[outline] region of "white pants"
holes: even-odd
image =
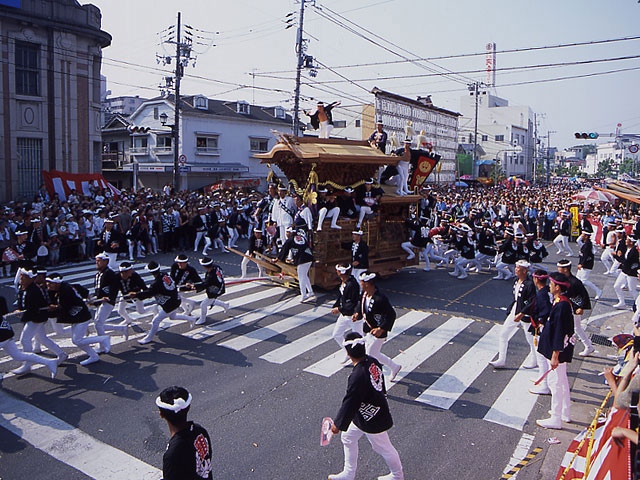
[[[119,271],[119,266],[117,262],[117,257],[118,253],[112,253],[104,252],[109,258],[109,260],[108,267],[114,271],[117,272]]]
[[[91,346],[91,344],[99,343],[101,344],[109,339],[108,335],[90,336],[86,336],[90,321],[71,325],[72,343],[89,355],[89,357],[96,357],[97,355],[96,351]]]
[[[250,261],[250,259],[244,256],[241,262],[241,278],[246,278],[247,274],[247,267]],[[258,275],[259,277],[263,277],[265,275],[264,268],[261,264],[257,264],[258,270],[259,271]],[[247,250],[246,255],[249,255],[249,252]]]
[[[614,286],[614,290],[618,299],[619,303],[625,303],[625,293],[622,288],[625,284],[628,290],[627,290],[633,301],[637,293],[636,287],[638,283],[638,279],[639,278],[627,275],[621,271],[620,272],[615,281]]]
[[[382,346],[387,338],[377,338],[369,332],[365,337],[365,348],[366,354],[378,360],[379,362],[393,370],[397,369],[400,366],[392,360],[392,359],[381,352]]]
[[[47,337],[45,330],[46,323],[42,323],[27,322],[24,325],[20,340],[21,345],[24,352],[29,353],[33,352],[33,340],[34,338],[41,344],[53,352],[56,356],[60,357],[64,352],[55,342]],[[25,364],[31,365],[31,362],[26,361]]]
[[[206,322],[207,313],[209,306],[219,306],[225,309],[225,310],[229,308],[229,304],[220,300],[216,298],[209,298],[207,297],[201,302],[199,324],[202,324]]]
[[[448,259],[439,255],[438,254],[437,249],[434,244],[428,243],[425,247],[423,251],[423,255],[425,260],[425,270],[431,270],[430,260],[438,262],[448,263]]]
[[[615,260],[613,256],[613,249],[610,247],[606,247],[603,251],[600,258],[605,268],[605,273],[612,272]]]
[[[228,248],[232,248],[237,247],[236,242],[238,240],[239,236],[238,230],[235,228],[227,227],[227,230],[229,234],[229,238],[227,244]]]
[[[550,370],[550,363],[548,359],[541,354],[536,350],[536,356],[538,364],[538,379],[547,373],[546,372]],[[544,378],[536,388],[545,389],[549,389],[548,380],[548,374]]]
[[[557,419],[566,418],[570,418],[570,390],[566,371],[567,365],[566,363],[560,363],[557,368],[551,371],[548,375],[548,385],[552,395],[551,404],[551,418]]]
[[[343,343],[345,334],[348,332],[358,332],[362,337],[363,333],[363,328],[364,320],[353,321],[351,316],[347,316],[340,314],[337,318],[332,334],[332,338],[336,341],[341,349],[344,349]]]
[[[588,279],[591,273],[590,269],[581,268],[577,271],[576,276],[583,284],[586,288],[590,288],[594,292],[597,297],[600,293],[601,295],[601,290],[595,284]]]
[[[496,269],[499,277],[506,280],[515,277],[515,264],[507,264],[501,261],[496,264]]]
[[[113,331],[115,330],[123,333],[127,326],[115,325],[107,324],[106,321],[111,314],[115,306],[103,301],[98,307],[96,311],[94,319],[96,330],[99,335],[105,335],[107,330]]]
[[[343,445],[344,455],[344,466],[343,471],[349,479],[353,480],[356,474],[359,449],[358,442],[362,435],[366,435],[374,451],[383,457],[392,475],[393,480],[403,480],[404,478],[402,466],[398,452],[391,443],[387,431],[375,434],[362,432],[355,424],[351,423],[346,431],[341,433],[341,440]]]
[[[135,299],[134,302],[136,310],[139,315],[152,314],[157,313],[157,305],[145,307],[143,301],[139,299]],[[118,308],[118,312],[122,318],[126,321],[127,324],[131,323],[133,320],[127,311],[127,307],[129,302],[125,300],[120,300]]]
[[[313,262],[307,262],[297,266],[297,272],[299,285],[301,294],[303,299],[315,295],[312,286],[308,273],[311,266]]]
[[[319,211],[319,216],[318,220],[317,231],[322,231],[322,224],[326,217],[327,218],[331,219],[331,228],[341,228],[337,225],[337,221],[339,217],[340,211],[340,207],[335,207],[328,211],[326,207],[322,207]]]
[[[358,283],[360,290],[361,293],[362,291],[362,287],[360,281],[360,274],[366,271],[366,269],[356,268],[352,267],[351,270],[351,275],[355,278]]]
[[[399,160],[397,164],[398,176],[398,188],[395,192],[399,195],[406,195],[410,193],[408,186],[409,176],[410,162],[402,160]]]
[[[413,258],[415,255],[415,253],[413,249],[416,248],[410,241],[405,242],[401,243],[401,247],[409,256]]]
[[[278,223],[279,233],[279,240],[283,243],[287,240],[286,229],[292,225],[292,220],[290,216],[288,222]]]
[[[201,241],[205,236],[207,232],[204,230],[202,231],[198,231],[196,232],[196,236],[194,244],[194,250],[192,251],[196,252],[198,251],[198,247]],[[210,240],[209,243],[210,245]]]
[[[573,257],[573,252],[569,245],[569,238],[570,237],[558,234],[553,241],[554,245],[558,248],[558,253],[566,253]]]
[[[524,331],[526,340],[530,347],[530,352],[525,361],[525,366],[534,367],[537,365],[537,352],[534,343],[534,337],[528,330],[530,326],[530,323],[518,322],[514,321],[515,315],[516,304],[514,304],[509,314],[505,320],[499,333],[498,340],[498,363],[504,363],[506,359],[509,341],[511,337],[520,326]]]
[[[14,360],[23,362],[28,365],[39,364],[46,365],[56,361],[54,359],[50,359],[41,356],[34,353],[22,351],[20,350],[13,339],[13,338],[0,342],[0,347]]]
[[[323,121],[319,122],[319,133],[318,138],[325,139],[331,138],[330,137],[331,131],[333,130],[334,126],[330,124],[328,120]]]
[[[156,334],[159,329],[160,324],[164,319],[168,318],[172,320],[185,320],[192,323],[194,319],[186,315],[179,314],[177,308],[170,312],[166,312],[161,308],[157,314],[153,318],[151,323],[151,327],[144,340],[149,340]]]
[[[373,210],[368,206],[361,206],[360,209],[359,217],[358,222],[356,226],[358,228],[360,228],[365,216],[373,213]]]
[[[582,325],[582,315],[573,314],[574,320],[574,327],[575,333],[579,340],[584,344],[585,348],[592,348],[593,344],[586,333]]]
[[[183,309],[183,310],[186,314],[190,314],[195,307],[197,302],[193,300],[188,297],[183,293],[179,293],[179,297],[181,301],[181,305]]]

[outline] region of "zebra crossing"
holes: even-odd
[[[209,319],[209,323],[183,332],[183,336],[196,340],[213,340],[217,346],[240,352],[259,345],[268,351],[259,355],[261,360],[277,365],[282,365],[295,359],[311,360],[301,369],[308,374],[327,379],[343,371],[344,350],[339,349],[332,337],[334,322],[330,303],[300,303],[298,293],[279,285],[263,282],[235,283],[229,278],[225,299],[232,305],[227,315],[213,311],[215,320]],[[460,357],[453,357],[451,365],[420,393],[411,392],[414,402],[449,411],[473,387],[481,390],[478,379],[487,369],[492,370],[487,364],[497,353],[497,336],[500,326],[477,322],[471,318],[438,314],[432,312],[400,309],[393,329],[384,348],[387,353],[400,351],[393,359],[403,367],[393,381],[386,377],[387,390],[391,390],[414,372],[428,368],[426,362],[462,334],[473,337],[473,344]],[[514,371],[508,383],[495,399],[484,416],[484,420],[522,431],[539,397],[528,392],[534,372],[520,368]],[[59,269],[65,280],[93,289],[95,267],[90,264]],[[75,349],[70,339],[52,334],[52,338],[64,348]],[[188,322],[166,319],[161,325],[161,329],[171,328]],[[136,269],[147,283],[152,279],[142,265],[135,265]],[[205,298],[205,293],[189,295],[196,303]],[[113,336],[112,345],[124,343],[124,337]],[[131,315],[135,322],[144,320],[132,308]],[[115,309],[109,321],[121,321]],[[480,334],[474,329],[470,332],[472,325],[482,325]],[[12,360],[8,357],[1,357],[0,366]],[[83,355],[81,351],[72,351],[70,358]],[[406,349],[400,350],[396,341],[403,345],[412,342]],[[138,333],[130,336],[128,342],[145,334]],[[411,333],[417,327],[426,333]],[[198,315],[199,310],[197,305],[194,314]]]

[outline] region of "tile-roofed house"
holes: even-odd
[[[181,96],[178,151],[181,156],[180,169],[184,172],[180,179],[180,188],[193,190],[224,180],[258,179],[264,183],[269,169],[252,156],[256,153],[269,151],[276,141],[271,130],[290,132],[292,120],[283,107],[278,106],[268,107],[250,104],[243,101],[234,102],[207,98],[203,95]],[[174,163],[172,128],[174,116],[174,96],[153,98],[143,102],[137,110],[126,119],[129,123],[130,141],[122,171],[130,172],[130,182],[122,182],[121,187],[129,187],[135,177],[139,186],[159,188],[172,181]],[[162,115],[166,114],[166,125],[162,124]]]

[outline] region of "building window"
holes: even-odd
[[[154,120],[158,120],[159,118],[159,109],[158,107],[154,107],[153,110],[153,116]]]
[[[262,138],[252,138],[254,137],[250,138],[250,150],[253,152],[268,152],[268,139]]]
[[[482,135],[481,140],[481,141],[486,142],[488,141],[488,135]]]
[[[357,119],[355,121],[355,126],[356,128],[360,128],[361,126],[361,120]]]
[[[504,140],[504,135],[496,135],[495,137],[495,141],[498,142],[503,142]]]
[[[237,105],[237,113],[248,115],[250,112],[249,104],[246,102],[238,102]]]
[[[216,134],[215,136],[200,136],[196,137],[196,153],[201,154],[219,154],[219,150],[218,143],[219,138]]]
[[[19,95],[40,96],[40,45],[24,42],[16,42],[15,47],[15,64],[16,86],[16,93]]]
[[[172,147],[173,141],[172,137],[168,135],[161,135],[156,137],[156,146],[154,150],[157,155],[168,154],[172,153],[173,151]]]
[[[17,165],[18,187],[18,194],[19,198],[33,198],[39,187],[42,182],[41,177],[43,154],[42,139],[30,138],[17,138],[17,154],[18,160]]]
[[[208,108],[207,99],[206,97],[200,96],[195,98],[195,107],[199,109],[203,109],[205,110]]]
[[[285,119],[286,117],[286,113],[284,108],[279,106],[276,106],[274,110],[274,115],[276,118]]]
[[[133,136],[132,141],[131,154],[148,154],[148,140],[147,136]]]

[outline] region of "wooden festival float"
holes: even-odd
[[[263,163],[277,165],[286,177],[281,183],[288,182],[304,199],[310,207],[316,204],[317,190],[325,186],[341,196],[346,186],[355,189],[363,184],[365,179],[378,177],[378,170],[385,165],[395,165],[400,157],[385,155],[365,141],[356,141],[337,139],[320,139],[313,137],[299,137],[278,133],[278,142],[269,152],[255,155]],[[363,238],[369,246],[369,268],[384,277],[397,273],[403,267],[416,264],[417,259],[407,261],[407,254],[399,245],[409,237],[405,220],[409,217],[411,204],[416,205],[421,197],[416,194],[401,196],[395,194],[395,187],[382,185],[384,192],[377,212],[365,218],[362,224]],[[321,232],[313,231],[314,264],[309,273],[312,284],[324,289],[332,289],[340,283],[335,270],[336,263],[351,263],[351,250],[342,248],[343,244],[351,242],[357,220],[340,217],[338,223],[343,229],[331,229],[327,220]],[[270,276],[297,278],[295,266],[279,262],[274,264],[266,257],[258,255],[257,262],[262,265]],[[428,152],[418,150],[431,160],[415,163],[411,185],[421,186],[437,162]]]

